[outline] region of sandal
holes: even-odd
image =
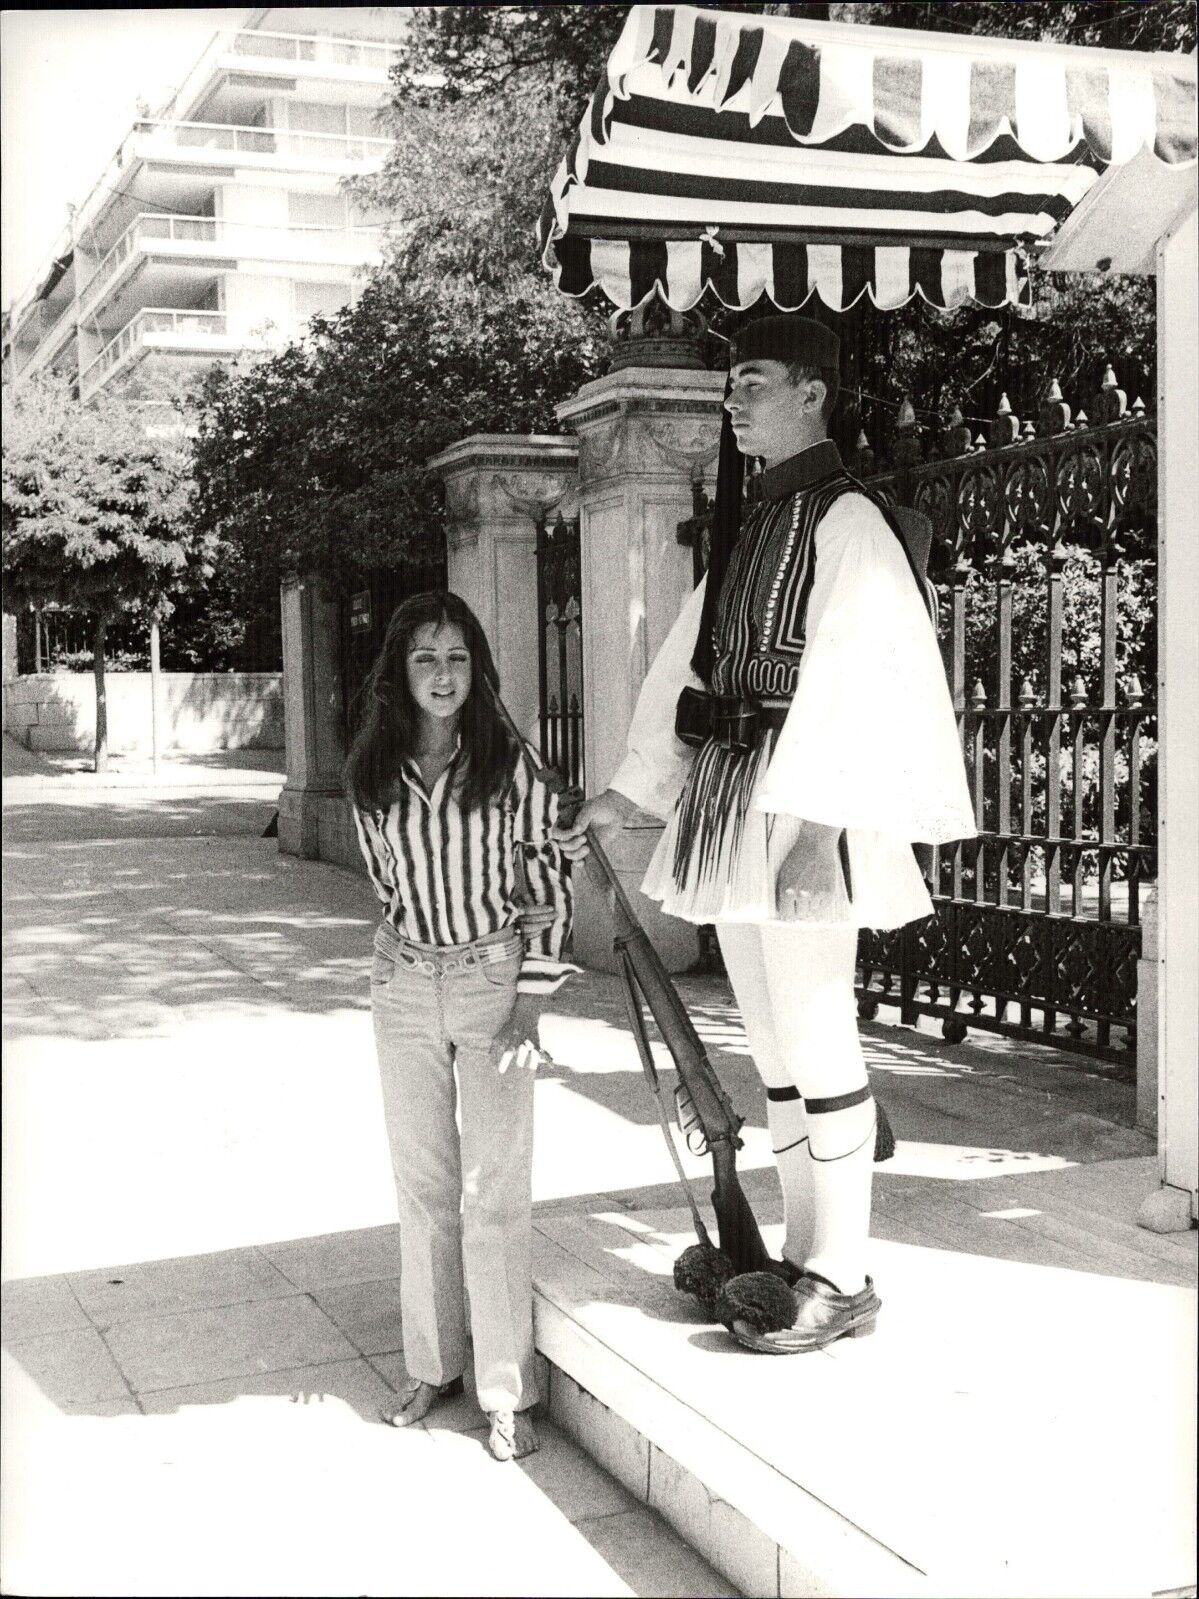
[[[490,1414],[491,1426],[488,1442],[489,1451],[497,1461],[506,1461],[523,1458],[539,1449],[539,1441],[531,1418],[527,1412],[497,1411]]]
[[[396,1402],[385,1407],[380,1412],[380,1419],[387,1424],[399,1428],[414,1425],[423,1419],[441,1401],[462,1395],[464,1391],[463,1379],[460,1375],[439,1387],[419,1381],[409,1392],[397,1396]],[[418,1401],[426,1389],[431,1391],[428,1401],[416,1409]]]

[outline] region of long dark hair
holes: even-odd
[[[464,757],[457,780],[459,805],[465,810],[480,809],[502,797],[512,778],[516,752],[511,737],[496,711],[489,687],[498,691],[499,680],[484,630],[467,604],[455,594],[443,591],[410,596],[393,611],[381,648],[356,701],[357,726],[343,770],[345,789],[354,803],[365,809],[386,807],[403,759],[415,751],[419,714],[408,684],[407,658],[412,638],[422,626],[456,624],[461,630],[471,657],[472,685],[459,717]]]

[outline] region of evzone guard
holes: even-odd
[[[648,672],[630,726],[626,756],[606,789],[556,833],[568,855],[585,855],[584,828],[616,829],[640,808],[668,821],[642,887],[669,915],[714,926],[768,1103],[768,1121],[785,1203],[783,1270],[792,1290],[781,1330],[766,1330],[748,1276],[727,1285],[726,1302],[747,1307],[731,1330],[748,1347],[771,1353],[799,1352],[873,1330],[880,1306],[867,1266],[876,1116],[857,1030],[854,982],[858,928],[891,929],[932,914],[931,899],[911,846],[975,836],[976,830],[954,716],[920,562],[909,553],[896,511],[847,472],[826,429],[839,389],[839,341],[811,318],[775,315],[753,323],[733,339],[726,408],[740,455],[761,458],[760,495],[740,534],[720,535],[731,508],[723,480],[718,490],[709,576],[694,592]]]

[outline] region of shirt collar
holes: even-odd
[[[842,469],[841,458],[836,443],[830,439],[824,439],[771,467],[763,470],[759,478],[761,496],[767,500],[778,501],[804,489]]]
[[[423,799],[429,799],[436,793],[457,765],[462,755],[463,746],[461,732],[456,735],[453,755],[431,791],[426,791],[420,774],[419,765],[413,757],[405,756],[401,762],[400,775],[408,785]]]

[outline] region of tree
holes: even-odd
[[[310,338],[250,367],[213,372],[207,384],[194,452],[198,524],[227,542],[247,590],[305,572],[320,572],[344,587],[362,571],[428,552],[442,537],[440,490],[425,469],[431,455],[470,432],[546,432],[555,428],[554,407],[600,370],[606,351],[602,316],[558,295],[535,259],[533,232],[545,172],[559,152],[555,84],[540,78],[500,85],[483,97],[447,99],[432,105],[399,97],[386,116],[397,145],[384,173],[358,185],[372,208],[394,217],[386,265],[352,307],[312,322]]]
[[[430,454],[467,432],[553,428],[553,406],[603,367],[603,301],[597,291],[580,303],[558,296],[537,259],[534,227],[552,176],[628,13],[624,5],[416,6],[394,74],[396,89],[380,123],[396,142],[383,173],[354,183],[370,207],[391,218],[386,265],[355,307],[313,323],[312,339],[254,367],[213,379],[196,455],[203,523],[230,535],[247,582],[268,569],[342,571],[397,559],[440,533],[438,498],[423,469]],[[897,311],[844,317],[843,333],[861,344],[861,381],[851,387],[845,425],[874,432],[876,448],[904,396],[946,417],[955,404],[982,426],[1006,391],[1019,414],[1030,415],[1054,375],[1072,395],[1093,393],[1109,359],[1131,398],[1152,393],[1153,286],[1133,279],[1060,280],[1050,289],[1040,274],[1036,315],[967,307],[945,315],[917,301]],[[1024,0],[1011,4],[725,6],[721,9],[834,18],[1087,41],[1093,36],[1126,46],[1175,48],[1189,25],[1187,7],[1172,0],[1137,6],[1137,26],[1119,20],[1131,7]],[[718,331],[732,318],[709,304]]]
[[[105,640],[113,618],[133,615],[160,621],[172,612],[172,595],[211,571],[212,539],[192,531],[187,516],[189,478],[183,438],[147,436],[145,413],[130,398],[109,393],[86,405],[74,399],[64,379],[41,375],[6,394],[3,460],[3,573],[9,600],[19,605],[69,604],[94,615],[93,657],[96,689],[95,771],[105,771],[108,757],[105,682]]]
[[[846,431],[865,428],[878,448],[899,404],[909,395],[920,409],[947,417],[956,405],[978,424],[992,417],[1005,391],[1019,414],[1032,414],[1054,376],[1071,393],[1093,393],[1109,361],[1130,396],[1151,397],[1155,370],[1153,281],[1136,277],[1048,274],[1033,267],[1030,272],[1034,309],[994,312],[971,305],[946,314],[917,299],[896,310],[880,312],[863,303],[839,319],[846,345],[856,346],[861,374],[843,418]],[[628,11],[624,5],[505,6],[426,6],[413,10],[413,26],[396,72],[397,98],[391,116],[399,130],[404,157],[392,164],[390,196],[405,216],[415,196],[404,188],[404,173],[429,164],[420,139],[435,130],[438,108],[470,109],[482,119],[497,97],[524,83],[553,86],[540,120],[556,133],[542,162],[527,162],[519,187],[495,196],[525,223],[535,216],[566,143],[577,127]],[[834,21],[1129,49],[1186,52],[1195,48],[1194,7],[1185,0],[1083,0],[907,0],[903,3],[870,3],[735,5],[720,8],[804,18],[827,16]],[[710,296],[699,307],[722,334],[739,319]],[[415,136],[404,144],[405,127]]]

